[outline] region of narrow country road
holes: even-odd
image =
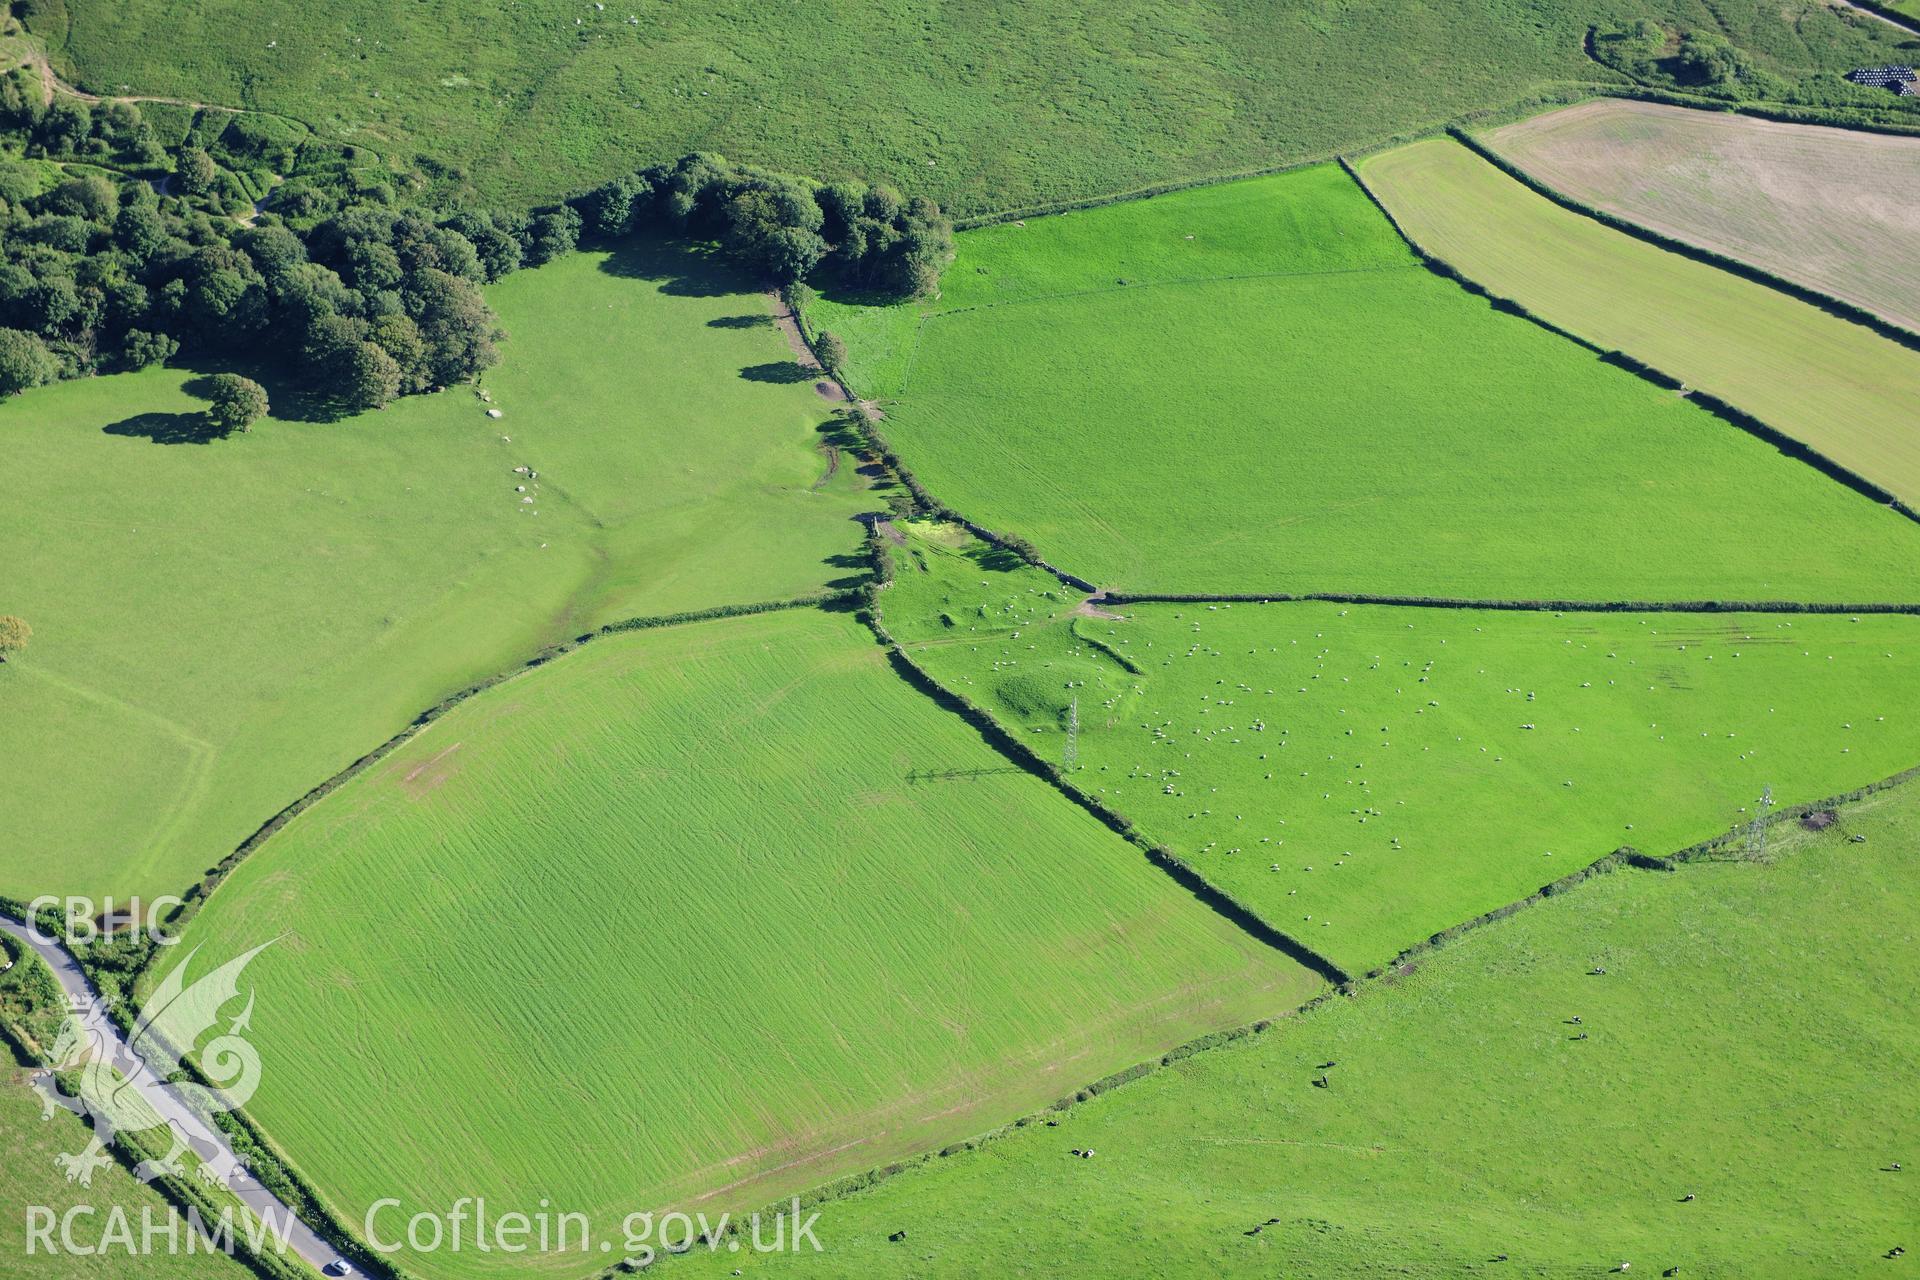
[[[24,942],[47,964],[60,984],[91,1043],[107,1052],[151,1110],[175,1127],[201,1157],[206,1168],[220,1176],[233,1195],[254,1212],[276,1224],[289,1224],[288,1248],[317,1269],[336,1259],[338,1253],[298,1218],[285,1203],[251,1177],[220,1130],[206,1121],[173,1087],[160,1081],[151,1070],[132,1069],[136,1057],[72,954],[62,946],[35,935],[27,926],[0,916],[0,929]]]
[[[1847,8],[1878,20],[1905,33],[1910,34],[1920,29],[1920,25],[1911,24],[1850,0],[1838,0],[1839,4]]]

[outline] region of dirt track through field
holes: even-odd
[[[791,309],[777,291],[768,290],[766,294],[775,324],[785,338],[796,363],[802,368],[811,371],[821,370],[821,365],[804,339],[796,317]]]
[[[98,95],[87,92],[62,80],[52,68],[45,52],[36,52],[16,68],[34,70],[40,79],[42,107],[50,106],[58,95],[64,95],[89,104],[116,102],[136,104],[147,103],[179,106],[197,110],[211,110],[239,114],[245,109],[218,104],[152,95]]]

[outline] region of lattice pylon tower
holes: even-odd
[[[1766,850],[1768,823],[1767,816],[1774,803],[1770,785],[1763,789],[1754,820],[1750,827],[1747,852],[1750,859],[1756,861],[1764,860]]]
[[[1078,734],[1079,730],[1078,699],[1076,695],[1070,703],[1062,763],[1065,769],[1071,770],[1077,767],[1079,760]]]

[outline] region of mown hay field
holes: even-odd
[[[743,1208],[983,1131],[1196,1036],[1295,1009],[1323,984],[1198,901],[1144,857],[895,675],[870,634],[848,615],[796,611],[612,636],[472,700],[302,816],[239,869],[188,929],[187,941],[234,952],[277,937],[251,968],[264,1082],[250,1109],[327,1197],[357,1223],[378,1197],[405,1196],[404,1214],[482,1193],[497,1212],[551,1205],[591,1214],[603,1233],[633,1210]],[[402,1259],[424,1276],[589,1272],[607,1261],[597,1253],[507,1259],[445,1253]]]
[[[1589,205],[1669,236],[1745,262],[1879,314],[1908,330],[1920,327],[1920,138],[1798,124],[1621,99],[1599,99],[1492,130],[1482,139],[1499,154],[1544,184]]]
[[[322,137],[400,156],[427,154],[488,200],[549,200],[640,164],[702,149],[791,171],[891,181],[968,215],[1128,191],[1150,185],[1252,171],[1385,139],[1567,82],[1609,76],[1581,53],[1594,8],[1567,0],[1439,0],[1416,10],[1390,0],[1283,6],[1216,0],[1183,8],[1126,0],[1093,11],[1054,0],[978,3],[932,11],[906,0],[859,0],[831,18],[809,8],[730,0],[685,7],[505,0],[397,6],[380,0],[340,0],[323,8],[290,0],[34,0],[29,20],[69,77],[92,91],[161,94],[284,113],[310,123]],[[1606,8],[1622,22],[1642,15],[1728,36],[1767,69],[1793,81],[1896,58],[1900,35],[1876,23],[1849,23],[1815,0],[1724,13],[1700,0],[1610,0]]]
[[[1912,429],[1913,406],[1920,401],[1920,353],[1770,288],[1652,245],[1556,205],[1451,139],[1426,141],[1367,158],[1361,166],[1362,175],[1417,243],[1496,295],[1511,299],[1603,348],[1620,350],[1693,387],[1719,397],[1910,503],[1920,503],[1920,433]]]
[[[885,622],[937,678],[1010,726],[1043,756],[1060,760],[1070,706],[1078,700],[1080,764],[1072,779],[1273,924],[1357,973],[1379,966],[1433,934],[1516,900],[1624,846],[1663,855],[1751,819],[1766,787],[1780,805],[1814,800],[1887,778],[1920,761],[1920,725],[1909,712],[1920,698],[1920,618],[1893,616],[1523,613],[1318,604],[1112,605],[1123,617],[1088,616],[1068,590],[1036,570],[1003,570],[971,545],[937,533],[910,541],[882,607]]]
[[[1336,168],[1322,168],[965,233],[936,305],[865,309],[824,300],[810,310],[815,327],[843,332],[853,351],[855,390],[883,399],[886,437],[934,494],[979,523],[1028,536],[1050,561],[1106,587],[1187,592],[1332,591],[1486,598],[1920,600],[1920,528],[1724,421],[1424,269],[1358,187]]]
[[[22,496],[0,512],[0,608],[34,627],[30,650],[0,670],[0,756],[12,762],[0,809],[0,893],[180,893],[266,819],[455,690],[608,619],[791,596],[848,578],[864,496],[850,467],[818,492],[823,405],[808,384],[765,379],[793,367],[760,297],[727,271],[691,252],[636,247],[616,255],[582,254],[512,276],[488,291],[512,336],[486,382],[501,419],[464,387],[333,423],[267,419],[247,434],[209,443],[155,443],[198,433],[205,401],[188,393],[189,371],[161,369],[43,387],[0,405],[0,436]]]
[[[825,1206],[818,1229],[824,1252],[749,1258],[697,1251],[685,1264],[692,1276],[975,1276],[984,1257],[1019,1275],[1080,1274],[1359,1277],[1387,1274],[1602,1275],[1630,1262],[1632,1275],[1722,1278],[1883,1276],[1920,1213],[1910,1157],[1920,1133],[1911,1099],[1920,929],[1920,793],[1910,786],[1849,807],[1824,835],[1781,831],[1772,864],[1700,863],[1670,875],[1622,870],[1462,939],[1398,981],[1317,1008],[1254,1039],[1204,1053],[1071,1110],[1058,1128],[1035,1128]]]

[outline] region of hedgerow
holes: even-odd
[[[1456,125],[1447,132],[1482,158],[1529,189],[1564,208],[1666,250],[1775,289],[1837,317],[1859,324],[1910,349],[1920,351],[1920,334],[1886,320],[1871,311],[1818,290],[1793,281],[1751,263],[1657,231],[1580,200],[1540,180],[1479,140],[1475,135]]]

